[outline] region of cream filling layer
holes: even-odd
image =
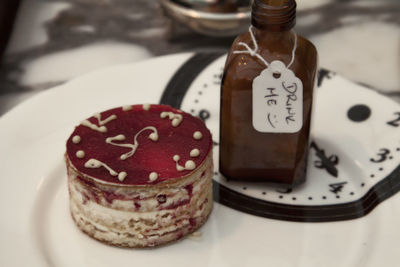
[[[180,202],[186,201],[190,198],[188,190],[184,188],[174,189],[168,189],[158,192],[158,194],[150,196],[146,193],[138,193],[135,197],[137,200],[128,199],[130,200],[118,199],[114,199],[110,204],[105,198],[100,195],[98,195],[101,205],[112,208],[117,210],[134,211],[138,211],[142,212],[147,211],[152,211],[165,208]],[[206,177],[212,175],[212,168],[208,168],[205,173],[205,177],[201,177],[195,181],[192,185],[192,198],[200,191],[204,190],[204,186],[211,177]],[[69,181],[71,189],[72,187],[82,195],[85,195],[91,198],[92,192],[89,191],[92,189],[83,184],[73,176]],[[165,195],[166,202],[161,204],[158,201],[156,197],[161,195]],[[118,191],[113,191],[117,194],[118,194]],[[137,209],[137,205],[141,207]]]
[[[70,202],[71,211],[75,217],[80,217],[84,223],[89,223],[101,231],[102,238],[117,238],[121,243],[133,238],[140,239],[148,239],[160,237],[164,235],[178,231],[190,225],[190,219],[202,220],[208,215],[207,209],[212,201],[211,184],[209,189],[201,194],[186,207],[182,206],[174,210],[165,210],[150,212],[133,212],[116,210],[102,206],[93,201],[88,201],[84,204],[79,197],[79,193],[71,189],[71,195],[77,194],[71,197],[71,204]],[[184,209],[185,212],[177,216],[177,209]],[[201,204],[206,203],[206,205]]]
[[[209,191],[211,191],[211,177],[205,177],[199,181],[193,190],[191,201],[184,205],[179,206],[173,209],[162,209],[164,205],[160,205],[156,210],[144,212],[116,209],[110,207],[106,207],[97,203],[91,199],[86,199],[80,190],[82,186],[76,179],[72,179],[70,186],[70,198],[78,205],[85,217],[94,221],[100,221],[107,224],[117,223],[121,229],[128,228],[126,229],[132,228],[131,224],[141,229],[151,231],[155,229],[165,227],[171,224],[174,224],[185,218],[189,218],[199,211],[199,207],[206,199]],[[119,201],[128,206],[132,205],[132,200]]]
[[[89,221],[80,214],[77,207],[75,203],[71,202],[71,210],[72,214],[77,222],[85,231],[90,233],[96,238],[101,240],[105,240],[114,244],[121,245],[125,245],[133,247],[142,246],[142,247],[149,246],[153,246],[158,244],[162,244],[170,241],[175,240],[188,233],[192,230],[188,224],[181,228],[162,235],[156,235],[146,236],[142,235],[139,231],[128,233],[121,233],[112,231],[108,231],[104,226],[98,223]],[[212,208],[212,199],[211,202],[206,205],[203,216],[195,218],[199,226],[203,224],[206,219]],[[212,198],[212,195],[209,196]]]

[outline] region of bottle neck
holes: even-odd
[[[251,22],[254,27],[260,30],[263,30],[271,32],[286,32],[291,30],[295,26],[296,18],[296,4],[295,0],[253,0]]]
[[[264,47],[264,49],[268,49],[269,48],[274,47],[274,50],[279,51],[288,51],[292,49],[293,49],[294,42],[295,38],[295,34],[292,30],[278,31],[268,31],[260,29],[253,27],[252,31],[257,42],[258,42],[259,46]]]

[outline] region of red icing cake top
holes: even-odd
[[[73,166],[80,172],[98,179],[115,184],[136,185],[156,184],[171,179],[185,176],[201,165],[212,148],[212,139],[209,131],[201,120],[181,111],[165,105],[145,105],[126,106],[113,109],[94,115],[77,126],[67,142],[67,155]]]

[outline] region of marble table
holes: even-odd
[[[65,82],[79,75],[104,67],[143,60],[152,57],[174,53],[193,51],[228,51],[234,38],[215,38],[199,35],[165,17],[158,1],[150,0],[24,0],[21,5],[13,32],[2,62],[0,74],[0,116],[19,103],[38,93]],[[311,39],[318,48],[320,57],[320,66],[338,73],[355,82],[362,84],[390,97],[400,103],[400,0],[298,0],[298,14],[296,30],[300,34]]]

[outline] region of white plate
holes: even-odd
[[[116,67],[89,74],[59,87],[47,91],[23,103],[5,115],[0,120],[0,160],[1,164],[0,197],[1,218],[0,223],[0,266],[174,266],[280,266],[397,266],[397,244],[400,233],[400,197],[396,190],[388,190],[386,197],[380,190],[375,204],[382,202],[363,217],[342,221],[318,223],[294,222],[266,218],[266,214],[250,215],[225,206],[228,201],[221,194],[222,205],[216,202],[210,220],[201,229],[202,237],[196,240],[188,238],[174,244],[151,250],[120,249],[101,244],[81,233],[74,224],[69,215],[65,168],[63,162],[65,141],[77,123],[95,112],[126,104],[147,103],[158,103],[166,86],[179,67],[190,58],[193,54],[181,54],[154,59],[146,62]],[[323,86],[317,90],[313,138],[320,149],[324,149],[328,159],[333,153],[339,157],[339,163],[334,165],[339,174],[336,179],[323,168],[315,168],[319,159],[311,149],[307,183],[288,194],[277,192],[275,188],[228,182],[217,174],[214,180],[236,196],[251,200],[267,209],[271,203],[281,207],[303,208],[328,207],[354,202],[372,192],[375,187],[388,179],[394,186],[398,173],[393,172],[398,166],[400,154],[396,149],[400,147],[399,128],[396,123],[387,124],[397,118],[394,112],[400,111],[399,105],[371,91],[352,84],[337,76],[323,81]],[[219,75],[224,61],[223,57],[212,63],[198,75],[183,96],[181,105],[183,110],[196,114],[205,109],[211,117],[205,121],[217,138],[219,91]],[[347,111],[356,104],[364,104],[372,111],[370,116],[357,123],[346,118]],[[340,192],[330,192],[330,182],[348,182]],[[391,151],[383,153],[387,159],[379,163],[372,163],[371,158],[379,162],[381,157],[377,154],[382,147]],[[233,200],[232,207],[237,208],[237,200]],[[291,219],[295,221],[302,221],[298,218]]]

